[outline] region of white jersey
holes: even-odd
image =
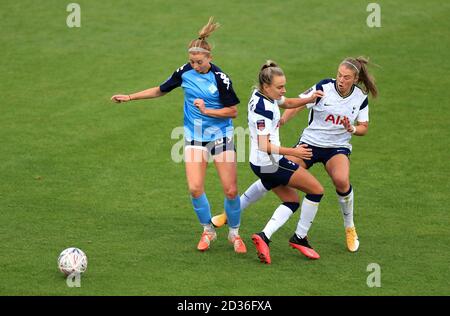
[[[306,127],[301,136],[300,141],[316,147],[331,148],[344,147],[351,150],[352,148],[350,141],[352,134],[347,131],[341,123],[346,116],[352,125],[355,121],[362,122],[369,122],[369,111],[367,95],[358,87],[354,85],[350,93],[347,97],[342,97],[338,91],[335,79],[326,79],[321,81],[308,90],[298,96],[304,98],[311,96],[314,91],[321,90],[325,93],[323,98],[317,98],[315,102],[307,104],[307,108],[310,109],[307,129]]]
[[[265,96],[255,89],[253,92],[248,104],[248,122],[251,140],[250,157],[250,162],[256,166],[266,166],[271,165],[279,161],[282,157],[282,155],[274,154],[269,154],[260,150],[258,144],[258,135],[269,135],[269,139],[272,145],[280,146],[279,133],[280,112],[277,100],[272,100]]]

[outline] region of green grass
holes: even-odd
[[[80,1],[82,28],[66,27],[66,3],[54,0],[45,2],[4,0],[0,6],[0,67],[2,71],[0,113],[1,148],[0,153],[0,295],[449,295],[449,166],[450,112],[448,100],[450,4],[443,1],[381,1],[382,28],[366,27],[366,6],[371,1],[332,1],[319,7],[315,1],[132,1]],[[353,139],[351,179],[355,189],[356,220],[362,248],[355,255],[346,252],[341,215],[330,180],[318,164],[311,170],[325,186],[326,193],[311,232],[311,239],[323,258],[317,261],[308,261],[286,245],[296,225],[298,214],[273,236],[271,266],[260,265],[250,240],[251,233],[262,229],[279,202],[273,194],[247,209],[243,217],[241,231],[249,249],[246,255],[236,256],[226,240],[227,229],[220,229],[218,240],[208,252],[200,253],[195,249],[201,230],[189,201],[183,165],[171,161],[170,150],[178,140],[170,137],[173,128],[182,124],[182,90],[178,89],[162,99],[115,105],[108,100],[114,93],[138,91],[159,84],[187,60],[186,46],[211,14],[223,25],[212,37],[215,62],[230,75],[242,103],[234,126],[246,126],[246,103],[260,65],[267,59],[275,59],[285,70],[288,81],[288,95],[293,97],[321,79],[334,76],[338,63],[346,56],[366,55],[381,68],[372,68],[380,90],[379,99],[370,101],[370,130],[368,136]],[[56,259],[60,251],[69,246],[79,247],[87,253],[90,263],[79,288],[67,288],[64,277],[56,270]],[[214,167],[209,167],[206,182],[207,192],[214,214],[222,209],[223,195]],[[306,111],[281,130],[282,143],[292,146],[307,122]],[[256,179],[246,161],[238,164],[239,188],[241,192]],[[373,262],[381,266],[381,288],[368,288],[366,266]]]

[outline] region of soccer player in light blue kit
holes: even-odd
[[[162,85],[128,95],[114,95],[111,99],[116,102],[125,102],[133,100],[156,98],[164,95],[176,88],[182,86],[184,93],[185,164],[187,180],[193,207],[204,230],[196,249],[203,251],[209,249],[211,242],[217,238],[215,229],[211,222],[211,215],[210,206],[204,188],[204,183],[209,156],[212,156],[222,184],[225,195],[224,206],[230,228],[228,238],[237,253],[246,253],[246,247],[238,232],[240,221],[240,201],[237,189],[236,154],[233,139],[233,131],[232,118],[237,117],[237,104],[240,102],[233,89],[231,80],[221,69],[212,63],[211,47],[205,39],[220,26],[210,18],[207,24],[200,30],[198,38],[190,42],[188,50],[190,62],[178,68]]]

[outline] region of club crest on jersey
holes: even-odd
[[[256,124],[257,128],[257,129],[261,131],[265,129],[265,120],[261,119],[263,120],[257,120]]]
[[[215,85],[211,84],[208,88],[208,90],[209,90],[211,94],[213,94],[218,90]]]
[[[325,122],[331,122],[331,123],[336,125],[340,125],[342,124],[345,117],[346,116],[340,117],[342,116],[337,116],[337,117],[331,114],[330,114],[326,117]]]

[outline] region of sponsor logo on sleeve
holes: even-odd
[[[229,88],[230,84],[230,80],[227,76],[227,75],[222,72],[215,72],[216,74],[220,76],[220,78],[225,85],[227,86],[227,91]]]

